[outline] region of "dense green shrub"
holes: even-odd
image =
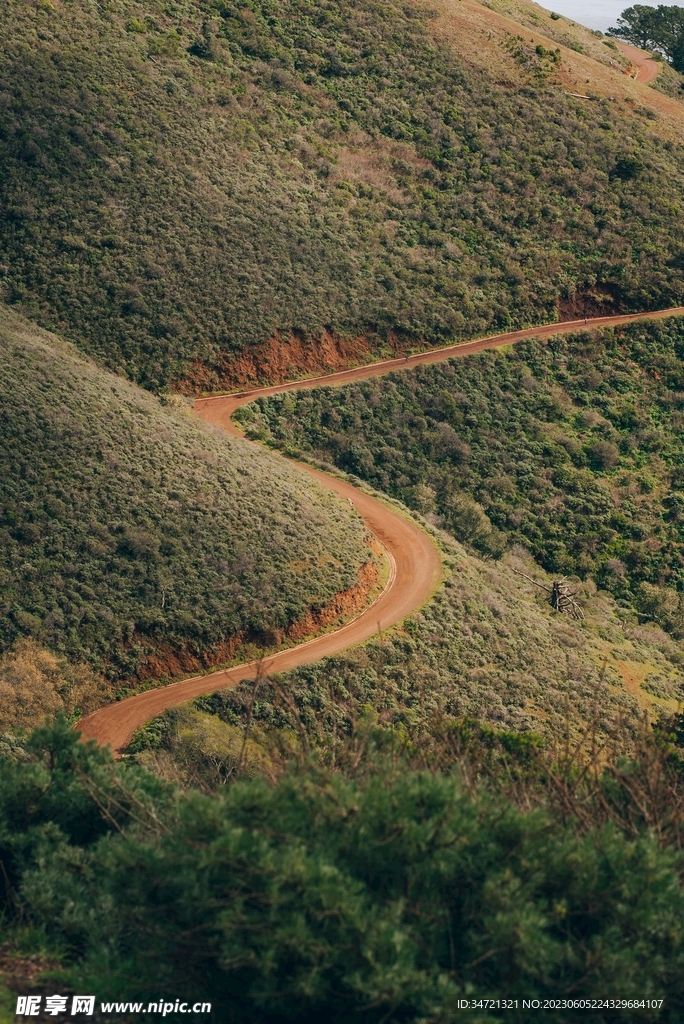
[[[177,794],[134,765],[112,766],[103,754],[77,744],[74,735],[59,727],[35,733],[23,758],[0,757],[0,849],[7,888],[0,892],[4,919],[32,926],[61,956],[69,983],[108,996],[154,1001],[160,996],[211,999],[218,1020],[269,1022],[310,1019],[410,1022],[456,1019],[458,997],[518,998],[518,1010],[504,1018],[524,1022],[538,1019],[538,1010],[523,1010],[521,998],[606,997],[664,999],[661,1012],[640,1012],[639,1019],[674,1023],[682,1017],[681,974],[683,965],[681,854],[661,845],[642,823],[624,833],[618,824],[587,823],[580,828],[539,807],[522,811],[484,787],[467,789],[457,777],[378,764],[374,775],[355,782],[310,768],[289,775],[273,788],[261,781],[239,782],[216,797]],[[559,1008],[545,1013],[549,1021],[633,1021],[634,1012]],[[604,803],[623,807],[630,799],[629,772],[606,778]],[[493,1024],[502,1014],[483,1010],[472,1018]],[[524,746],[514,756],[524,765]]]
[[[392,332],[430,342],[555,318],[559,297],[581,304],[587,292],[627,307],[666,306],[683,297],[682,147],[654,136],[652,124],[614,102],[585,105],[566,96],[553,59],[519,57],[517,41],[501,53],[520,89],[495,82],[431,35],[431,11],[384,0],[179,0],[171,4],[151,0],[143,14],[132,0],[52,6],[11,1],[0,10],[0,203],[0,269],[5,298],[70,338],[113,368],[152,388],[165,385],[198,359],[217,372],[197,376],[199,387],[219,380],[226,361],[276,332],[295,329],[314,339],[325,327],[347,334],[369,332],[378,343]]]
[[[261,401],[240,411],[250,435],[311,453],[352,472],[421,511],[436,513],[446,529],[483,552],[497,554],[501,536],[524,543],[550,573],[592,575],[598,583],[681,637],[684,632],[680,595],[684,589],[684,507],[681,465],[684,460],[683,374],[684,320],[675,318],[616,329],[554,337],[548,342],[527,341],[505,351],[490,352],[340,388],[316,389]]]
[[[370,557],[363,524],[349,507],[292,467],[206,425],[95,366],[69,346],[5,316],[0,325],[0,649],[26,634],[78,661],[86,661],[115,679],[132,675],[151,653],[189,655],[188,667],[208,665],[217,649],[242,635],[267,644],[310,608],[324,606],[337,592],[357,584],[359,566]]]

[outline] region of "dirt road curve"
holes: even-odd
[[[385,548],[390,561],[390,577],[381,595],[356,618],[339,629],[267,658],[261,668],[267,675],[284,671],[319,660],[362,642],[404,618],[425,602],[438,583],[440,575],[440,556],[429,536],[411,520],[400,515],[390,507],[345,482],[306,466],[300,466],[329,489],[352,501],[369,528]],[[181,681],[159,689],[155,689],[100,709],[87,717],[78,726],[84,738],[92,738],[102,745],[110,744],[115,753],[125,748],[136,730],[167,708],[255,677],[259,669],[259,662],[253,662],[203,676]]]
[[[428,535],[412,521],[402,516],[389,506],[340,480],[306,465],[299,464],[301,468],[321,482],[326,487],[351,500],[372,532],[384,546],[391,563],[390,579],[381,596],[354,620],[337,630],[278,653],[265,660],[261,669],[267,673],[282,672],[332,655],[368,639],[379,631],[401,621],[425,602],[439,581],[440,561],[438,552]],[[584,328],[585,320],[536,327],[417,354],[409,359],[399,358],[342,371],[321,377],[255,389],[237,394],[198,399],[194,406],[199,416],[238,437],[241,433],[230,418],[236,409],[258,397],[290,390],[345,383],[511,344],[525,339],[545,337]],[[203,676],[185,680],[132,697],[94,712],[77,724],[84,738],[110,745],[115,753],[124,749],[137,729],[167,708],[256,676],[259,666],[256,661]],[[589,319],[588,327],[624,324],[635,320],[684,315],[684,306],[658,312]]]
[[[618,42],[617,44],[620,50],[631,62],[634,67],[636,72],[633,76],[635,80],[643,84],[647,84],[653,80],[658,74],[660,66],[659,62],[653,60],[648,53],[626,43]]]
[[[196,399],[195,410],[200,417],[213,424],[221,426],[234,436],[243,436],[231,418],[238,408],[258,398],[288,391],[343,384],[421,365],[440,362],[453,357],[466,355],[515,343],[524,339],[549,337],[555,334],[572,332],[585,327],[585,319],[540,326],[488,337],[443,348],[429,350],[410,357],[408,361],[403,357],[366,365],[321,376],[264,387],[227,395]],[[587,327],[615,326],[643,319],[653,319],[676,315],[684,315],[684,306],[661,311],[594,318],[589,318],[586,322]]]

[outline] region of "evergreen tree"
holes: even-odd
[[[636,3],[634,6],[626,9],[618,20],[618,26],[609,28],[609,34],[622,39],[642,49],[656,51],[664,55],[677,71],[684,71],[684,8],[675,5],[671,6],[660,5],[656,8]]]

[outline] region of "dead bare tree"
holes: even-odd
[[[552,587],[548,587],[522,572],[511,567],[514,573],[523,577],[536,586],[550,594],[550,602],[553,609],[562,614],[568,614],[576,620],[580,620],[584,618],[583,612],[576,600],[576,592],[571,589],[565,577],[553,582]]]

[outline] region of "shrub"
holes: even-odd
[[[616,177],[624,181],[628,181],[638,177],[643,170],[643,163],[637,156],[624,156],[617,160],[612,173]]]
[[[602,440],[596,440],[590,445],[589,452],[590,458],[595,467],[599,469],[611,469],[615,467],[620,460],[620,454],[618,448],[610,442]]]
[[[352,1018],[371,1024],[392,1018],[410,1022],[454,1014],[458,998],[555,998],[570,988],[573,999],[602,999],[618,985],[625,999],[663,999],[660,1011],[640,1010],[645,1020],[673,1022],[681,1018],[682,917],[681,853],[665,844],[678,828],[652,831],[643,816],[661,811],[654,793],[639,807],[640,785],[652,765],[673,790],[672,769],[654,741],[630,772],[606,772],[592,801],[573,788],[573,765],[554,773],[558,786],[576,794],[565,807],[541,806],[533,785],[521,789],[532,797],[523,811],[492,785],[466,786],[459,776],[412,770],[387,758],[376,764],[376,775],[355,780],[305,766],[270,788],[263,780],[241,781],[215,796],[181,795],[132,764],[113,766],[99,750],[77,746],[75,736],[60,726],[34,734],[22,760],[0,757],[0,813],[3,863],[14,900],[1,892],[2,914],[13,930],[27,922],[61,952],[64,984],[108,998],[156,1000],[160,989],[171,999],[210,999],[215,1007],[229,1007],[231,1021],[267,1022],[324,1018],[340,1024]],[[511,764],[524,779],[535,759],[534,743],[479,732],[471,721],[462,735],[496,748],[488,763]],[[546,1011],[551,1022],[608,1021],[607,1014],[567,1008]],[[539,1012],[518,1007],[518,1020],[531,1023]],[[677,762],[676,748],[663,739],[661,749]],[[593,809],[612,806],[614,822]],[[601,950],[587,971],[587,949]],[[478,1019],[494,1022],[500,1015],[483,1011]]]

